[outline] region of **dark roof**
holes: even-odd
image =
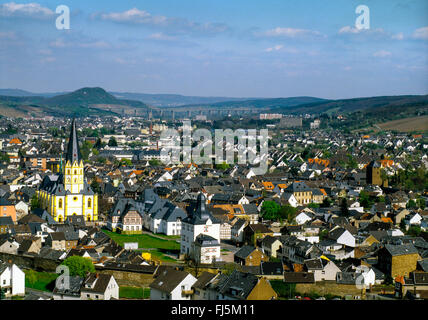
[[[12,218],[10,216],[6,216],[4,217],[0,217],[0,225],[3,226],[8,225],[12,225],[14,224]]]
[[[418,253],[418,251],[414,246],[413,244],[409,244],[397,245],[386,244],[385,247],[385,248],[391,255],[392,256],[396,256],[409,254],[413,254]]]
[[[192,287],[198,289],[204,289],[209,282],[217,275],[209,272],[203,272],[199,277]]]
[[[188,272],[176,270],[174,269],[166,269],[150,284],[150,288],[158,290],[164,292],[171,293],[189,274]]]
[[[66,283],[58,281],[53,292],[54,294],[65,295],[71,296],[80,297],[80,292],[84,279],[78,276],[70,276],[69,279],[69,285],[70,286],[66,287]]]
[[[284,275],[284,282],[287,283],[315,283],[314,275],[313,273],[305,272],[285,272]]]
[[[196,206],[191,214],[187,217],[182,220],[183,222],[188,223],[194,225],[202,225],[206,224],[207,220],[210,219],[211,220],[213,224],[217,224],[222,223],[217,219],[207,210],[206,205],[206,199],[203,193],[200,193],[198,196]]]
[[[235,257],[237,257],[241,259],[246,259],[250,254],[256,250],[257,249],[253,246],[246,245],[241,248],[235,253]]]
[[[113,276],[112,275],[104,274],[92,273],[87,276],[87,277],[84,282],[84,286],[82,287],[82,291],[87,292],[101,293],[102,295],[107,289],[107,287],[110,281]],[[89,288],[87,287],[90,286]]]
[[[261,267],[260,265],[262,275],[282,275],[284,271],[283,266],[284,265],[280,262],[261,262]]]
[[[65,158],[66,162],[69,161],[72,165],[75,161],[79,162],[82,158],[78,142],[75,119],[73,119],[71,127],[69,140],[67,149],[67,153]]]
[[[195,244],[197,244],[203,247],[219,246],[220,245],[217,239],[214,238],[208,235],[203,234],[199,234],[196,238],[195,240]]]
[[[249,273],[245,273],[235,270],[227,277],[222,277],[218,284],[217,290],[222,294],[226,296],[230,296],[236,299],[245,300],[251,292],[258,282],[258,278],[254,275]]]

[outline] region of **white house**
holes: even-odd
[[[198,196],[195,210],[191,215],[182,220],[181,241],[181,255],[187,255],[191,258],[197,261],[201,261],[201,257],[196,257],[195,242],[196,239],[200,234],[211,237],[220,243],[220,228],[221,222],[216,219],[206,208],[206,200],[204,195],[201,192]],[[210,252],[211,260],[213,259],[220,260],[220,251]]]
[[[2,263],[0,266],[0,288],[4,289],[6,297],[15,296],[25,296],[25,274],[19,267],[14,264]]]
[[[313,219],[313,215],[311,213],[303,211],[301,211],[296,217],[295,219],[298,225],[301,225],[307,222],[312,220]]]
[[[191,300],[192,294],[193,294],[192,287],[197,280],[194,276],[187,272],[173,269],[165,269],[161,274],[156,277],[154,281],[150,285],[150,300]]]
[[[347,230],[343,228],[339,227],[332,229],[329,234],[329,238],[336,241],[339,244],[354,248],[356,247],[356,240],[354,236]]]
[[[119,286],[113,276],[105,274],[92,273],[87,276],[81,289],[81,300],[104,300],[119,299]]]

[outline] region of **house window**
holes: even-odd
[[[87,294],[88,299],[90,296],[90,294]]]
[[[88,208],[91,208],[92,204],[92,201],[90,197],[88,200]]]
[[[63,205],[63,203],[62,199],[59,199],[59,209],[62,209]]]
[[[78,198],[77,197],[73,197],[73,201],[77,201]]]

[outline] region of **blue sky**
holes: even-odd
[[[0,1],[0,88],[19,88],[36,92],[70,91],[86,86],[100,86],[107,90],[150,93],[174,93],[188,95],[244,97],[284,97],[305,95],[326,98],[345,98],[380,95],[428,94],[428,1],[424,0],[263,0],[202,0],[84,1],[80,0],[66,1],[17,1]],[[71,9],[70,30],[56,30],[55,23],[57,16],[55,10],[58,5],[66,5]],[[367,5],[370,10],[370,30],[355,29],[356,8],[360,5]]]

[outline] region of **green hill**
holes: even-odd
[[[94,88],[83,88],[67,94],[60,95],[45,99],[42,103],[49,106],[87,106],[103,104],[110,105],[120,105],[136,107],[145,108],[148,106],[142,102],[131,100],[125,100],[119,99],[110,94],[103,89],[98,87]]]

